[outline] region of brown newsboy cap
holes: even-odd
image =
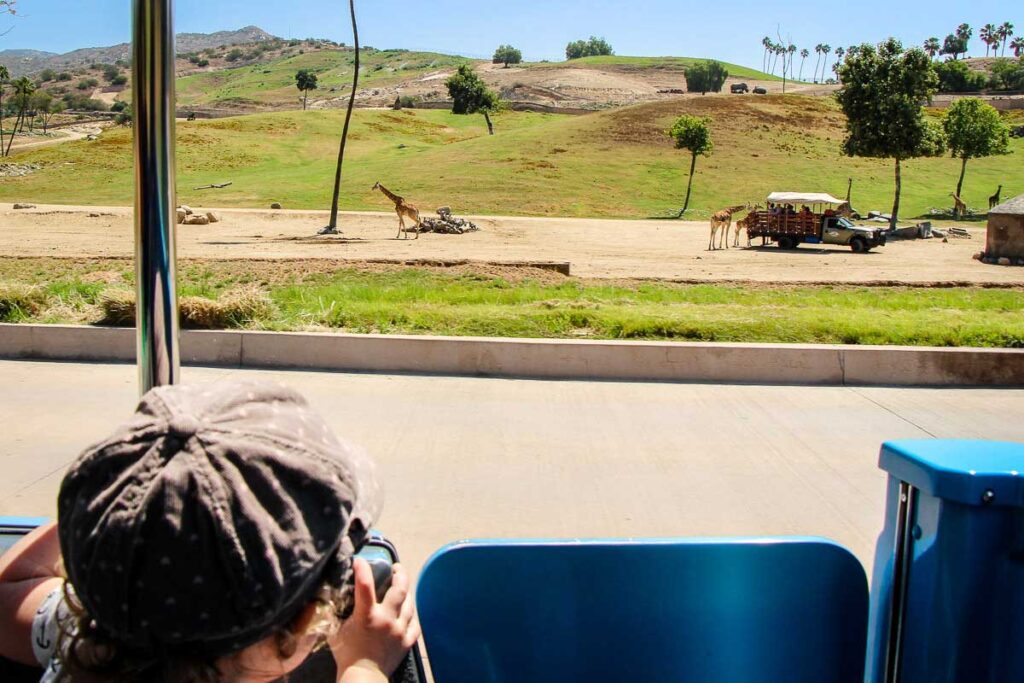
[[[59,536],[68,578],[81,602],[103,632],[126,647],[142,652],[224,655],[251,645],[290,623],[326,583],[343,588],[351,584],[352,558],[362,545],[379,512],[381,496],[371,461],[359,450],[339,440],[299,394],[270,383],[236,382],[208,385],[155,388],[142,399],[133,418],[104,441],[86,450],[66,473],[59,495]]]

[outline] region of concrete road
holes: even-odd
[[[671,536],[822,535],[845,544],[868,566],[882,521],[885,476],[875,467],[879,445],[884,439],[937,437],[1024,440],[1024,422],[1009,417],[1024,414],[1024,390],[947,390],[573,382],[185,368],[184,381],[205,382],[240,375],[280,380],[301,390],[341,434],[365,446],[380,461],[389,495],[380,526],[396,541],[411,569],[418,570],[431,552],[447,542],[467,537],[660,537]],[[136,399],[135,366],[0,361],[0,415],[0,514],[52,515],[62,472],[84,446],[104,436],[133,409]]]

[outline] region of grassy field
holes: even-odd
[[[180,78],[177,84],[178,106],[263,105],[295,107],[302,98],[295,84],[295,73],[303,68],[317,73],[319,90],[310,92],[310,100],[339,97],[350,88],[355,56],[351,50],[313,50],[272,61],[223,70],[200,73]],[[434,53],[386,50],[367,52],[361,55],[361,76],[360,89],[381,87],[442,70],[451,70],[472,60]]]
[[[530,67],[596,67],[623,67],[637,69],[668,69],[682,71],[685,67],[706,60],[702,58],[684,57],[638,57],[613,55],[611,56],[597,56],[581,58],[564,62],[542,63],[531,64]],[[782,81],[781,77],[765,73],[755,69],[725,62],[721,62],[732,77],[769,81]]]
[[[223,326],[278,330],[328,330],[354,332],[557,338],[680,340],[798,343],[896,344],[942,346],[1024,347],[1024,289],[936,289],[796,286],[788,287],[697,285],[586,281],[528,269],[414,269],[376,265],[362,268],[329,262],[184,262],[180,269],[180,292],[205,327],[219,304]],[[131,291],[132,267],[128,260],[0,259],[0,322],[95,323],[105,318],[104,299]]]
[[[369,189],[377,179],[425,210],[447,204],[464,214],[645,218],[667,216],[681,205],[687,181],[689,155],[674,149],[665,133],[676,116],[687,113],[710,117],[716,150],[710,158],[699,158],[689,218],[702,218],[726,205],[759,201],[775,190],[825,191],[845,197],[848,178],[854,178],[853,203],[860,210],[890,210],[894,173],[890,160],[848,159],[839,154],[845,119],[831,99],[789,95],[760,97],[718,96],[681,98],[578,117],[508,112],[495,116],[497,136],[488,136],[481,116],[456,116],[444,111],[358,111],[355,116],[342,199],[343,209],[388,209],[389,205]],[[328,209],[343,112],[287,112],[178,124],[179,200],[209,206],[265,207],[277,200],[289,208]],[[132,201],[131,130],[113,128],[94,141],[80,141],[18,154],[13,161],[44,166],[32,175],[0,181],[0,201],[129,206]],[[959,161],[947,158],[914,160],[903,165],[903,218],[925,215],[933,207],[947,208],[959,173]],[[1017,155],[1024,151],[1024,139],[1011,142],[1014,155],[970,161],[963,196],[969,206],[981,209],[999,184],[1006,198],[1024,192],[1024,166]],[[195,192],[192,187],[231,181],[232,187],[214,192]]]

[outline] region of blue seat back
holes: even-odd
[[[466,542],[445,547],[428,562],[420,577],[416,593],[429,661],[436,683],[524,683],[581,681],[796,682],[862,683],[864,670],[868,597],[866,574],[857,559],[841,546],[818,539],[753,540],[578,541]]]

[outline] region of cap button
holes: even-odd
[[[187,440],[196,434],[202,426],[200,421],[189,415],[178,415],[171,419],[168,424],[170,434],[183,440]]]

